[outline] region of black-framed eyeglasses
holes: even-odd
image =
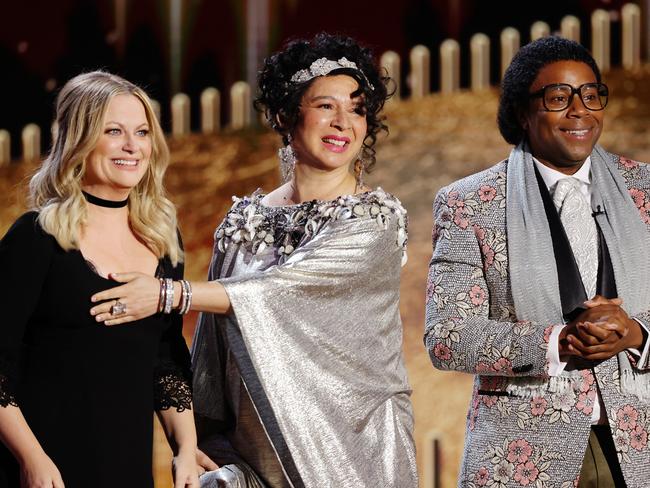
[[[529,94],[529,98],[542,98],[544,108],[548,111],[561,111],[566,109],[571,105],[574,94],[579,94],[581,100],[585,108],[592,111],[599,111],[604,109],[608,102],[609,89],[604,83],[586,83],[576,88],[566,83],[557,83],[544,86],[539,90]]]

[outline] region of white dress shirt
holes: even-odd
[[[550,336],[547,352],[547,358],[549,362],[549,376],[558,376],[565,369],[567,362],[560,361],[559,352],[559,335],[567,324],[559,324],[554,327]],[[581,182],[580,191],[587,201],[591,202],[592,191],[591,182],[591,159],[588,157],[578,171],[570,176],[577,179]],[[534,163],[549,191],[552,196],[557,184],[560,179],[568,177],[567,175],[544,165],[535,158],[533,158]],[[595,402],[592,413],[592,424],[606,423],[606,414],[600,393],[598,393],[598,402]],[[629,352],[633,354],[643,362],[647,358],[650,348],[650,340],[646,340],[641,354],[637,349],[628,349]],[[637,320],[638,323],[648,332],[647,327],[642,322]]]

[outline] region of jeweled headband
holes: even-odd
[[[343,57],[335,61],[324,57],[318,59],[313,62],[308,69],[303,69],[296,72],[291,78],[291,83],[302,83],[319,76],[324,76],[335,70],[345,68],[356,70],[362,75],[366,83],[371,90],[374,90],[374,86],[369,81],[363,71],[359,69],[355,63]]]

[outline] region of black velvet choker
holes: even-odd
[[[90,194],[82,190],[82,192],[86,200],[90,203],[98,206],[110,208],[120,208],[125,207],[128,203],[128,196],[126,200],[119,201],[115,201],[103,199]]]

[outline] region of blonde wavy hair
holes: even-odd
[[[40,168],[31,179],[29,186],[31,203],[39,213],[38,219],[42,228],[54,237],[64,250],[79,249],[79,235],[87,220],[87,204],[81,189],[86,167],[86,158],[96,145],[103,131],[104,117],[109,103],[115,95],[129,94],[138,98],[145,109],[152,142],[152,152],[147,170],[142,179],[129,195],[129,222],[134,233],[160,258],[168,256],[174,265],[184,260],[177,230],[177,219],[175,206],[165,195],[163,178],[169,163],[169,152],[162,130],[153,110],[150,99],[143,90],[121,77],[102,71],[94,71],[76,76],[67,82],[57,97],[56,110],[57,129],[50,152]]]

